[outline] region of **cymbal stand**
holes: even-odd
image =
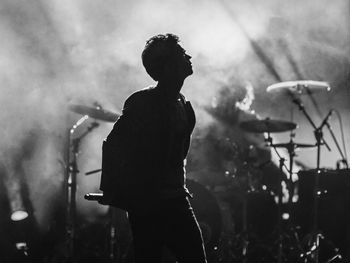
[[[335,143],[340,155],[342,159],[339,161],[342,162],[348,170],[348,167],[349,169],[348,162],[346,157],[346,153],[345,151],[345,156],[341,149],[331,126],[328,122],[326,117],[324,122],[329,131],[334,142]],[[329,116],[331,115],[334,110],[330,110],[329,115]]]
[[[246,172],[247,177],[247,181],[244,187],[242,202],[242,229],[240,234],[239,235],[240,250],[241,262],[245,263],[249,261],[248,257],[250,252],[250,247],[251,239],[253,238],[257,241],[258,237],[251,233],[249,229],[248,228],[248,195],[257,191],[258,191],[253,184],[252,179],[251,169],[255,166],[252,165],[252,160],[248,156],[244,161]],[[250,145],[250,150],[252,149]]]
[[[248,181],[248,185],[246,185],[246,189],[244,189],[242,204],[242,226],[241,249],[242,263],[246,263],[248,259],[248,253],[250,242],[250,237],[248,227],[248,195],[251,188]],[[248,169],[247,174],[248,180],[249,182],[250,181],[249,176],[250,178],[250,172]]]
[[[275,144],[273,144],[273,140],[270,134],[270,132],[266,133],[268,134],[267,139],[266,137],[265,141],[267,144],[267,146],[272,147],[274,150],[276,154],[280,161],[283,158],[279,153],[277,149],[276,148]],[[289,173],[289,169],[288,168],[283,161],[282,167],[279,167],[282,169],[281,171],[283,172],[283,168]],[[289,179],[284,176],[283,175],[285,174],[283,173],[282,176],[284,179]]]
[[[283,244],[282,225],[282,201],[283,197],[282,186],[282,180],[283,168],[285,160],[282,156],[279,161],[279,168],[281,173],[280,180],[280,188],[278,194],[278,219],[277,223],[278,233],[278,248],[277,259],[277,263],[281,263],[283,259]]]
[[[306,110],[303,104],[300,99],[301,98],[296,97],[294,94],[290,93],[290,95],[292,98],[292,102],[298,106],[298,108],[303,114],[309,122],[315,131],[317,130],[317,127]],[[328,144],[324,139],[323,136],[321,136],[320,143],[324,144],[328,150],[329,151],[331,151],[331,149]],[[316,134],[315,135],[316,137]]]
[[[290,139],[289,143],[275,144],[273,144],[269,145],[275,148],[282,147],[287,149],[289,158],[289,166],[288,170],[289,178],[287,179],[289,195],[288,200],[289,209],[291,210],[292,206],[294,189],[293,175],[293,171],[294,157],[296,156],[295,151],[299,144],[294,143],[293,139],[293,135],[292,133]]]
[[[277,263],[281,263],[283,260],[283,244],[282,223],[282,201],[283,199],[282,182],[284,178],[285,180],[283,168],[285,168],[288,172],[288,168],[285,164],[285,160],[279,153],[274,145],[272,141],[272,136],[271,138],[270,133],[268,133],[268,137],[266,139],[267,144],[268,142],[268,146],[272,147],[277,155],[279,159],[280,179],[279,183],[278,196],[278,207],[277,205],[278,210],[277,231],[278,238],[277,243],[278,252],[277,253]]]
[[[67,156],[68,165],[67,166],[65,185],[66,196],[67,206],[67,215],[66,219],[67,221],[66,230],[67,238],[69,259],[73,259],[74,257],[76,233],[76,202],[77,180],[77,176],[79,173],[79,171],[77,163],[77,159],[80,152],[79,151],[80,143],[83,138],[95,128],[99,126],[98,122],[93,122],[87,129],[87,130],[78,137],[73,139],[72,137],[76,129],[81,125],[89,118],[88,115],[85,115],[76,122],[69,131],[68,136],[68,144],[69,144]]]
[[[292,178],[293,174],[293,165],[295,154],[295,148],[296,144],[293,142],[292,135],[289,144],[274,144],[273,143],[269,133],[266,140],[269,144],[268,145],[273,148],[277,155],[279,159],[279,167],[281,175],[280,176],[280,187],[282,187],[283,178],[287,184],[287,188],[289,193],[288,202],[288,211],[291,217],[292,205],[292,199],[294,190]],[[277,262],[280,263],[283,261],[283,242],[284,238],[290,236],[286,232],[282,231],[282,205],[283,197],[282,188],[280,188],[278,193],[278,219],[277,223],[278,239],[278,245]],[[285,164],[285,159],[278,153],[277,147],[281,147],[279,146],[284,145],[285,148],[287,148],[289,156],[289,169]],[[289,229],[292,233],[292,237],[296,243],[296,245],[299,251],[302,251],[298,234],[293,226],[293,221],[290,227],[289,225]],[[285,175],[283,169],[287,171],[289,175],[288,179]],[[289,220],[292,221],[292,219]]]
[[[320,171],[320,166],[321,146],[325,145],[328,150],[331,151],[330,147],[324,139],[322,130],[325,125],[328,124],[327,120],[330,115],[328,114],[323,121],[319,127],[316,126],[309,115],[306,111],[305,108],[299,99],[294,97],[293,102],[298,106],[300,111],[302,111],[305,116],[314,128],[314,134],[316,141],[317,151],[317,155],[316,172],[313,193],[314,202],[313,205],[312,228],[309,242],[310,246],[309,250],[305,253],[300,255],[301,258],[304,259],[304,262],[307,262],[307,258],[311,259],[313,263],[319,263],[320,241],[321,239],[325,239],[321,232],[318,228],[318,220],[319,198],[321,197],[322,193],[319,186],[321,170]],[[335,255],[335,257],[327,262],[331,262],[342,255]]]

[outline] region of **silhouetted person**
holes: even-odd
[[[104,193],[108,203],[127,211],[133,235],[136,262],[161,262],[163,248],[167,247],[172,251],[178,261],[182,263],[199,263],[206,262],[203,242],[200,229],[188,199],[190,195],[186,187],[185,178],[184,160],[189,149],[190,139],[195,123],[195,116],[191,105],[180,92],[185,79],[193,73],[190,57],[180,45],[178,37],[171,34],[155,36],[148,40],[142,54],[142,62],[148,74],[159,83],[154,87],[150,87],[133,93],[125,102],[122,114],[104,143],[103,150],[103,170],[101,182],[101,189]]]

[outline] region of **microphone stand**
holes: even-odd
[[[320,179],[321,171],[320,166],[321,144],[325,144],[323,138],[323,134],[322,130],[324,126],[328,124],[328,120],[330,112],[325,118],[319,127],[314,130],[314,134],[316,139],[317,153],[317,157],[316,170],[313,194],[314,201],[313,205],[312,228],[310,240],[311,245],[310,249],[306,253],[301,255],[302,258],[310,256],[314,263],[318,263],[319,261],[320,240],[325,238],[324,236],[318,228],[319,223],[318,218],[319,199],[322,194],[320,187]],[[337,254],[334,258],[334,259],[340,257],[341,259],[341,255]],[[333,258],[331,261],[326,261],[329,262],[333,261]]]
[[[344,166],[348,169],[349,168],[347,160],[342,151],[339,145],[338,140],[337,140],[332,128],[331,129],[331,125],[327,122],[329,121],[326,121],[325,124],[329,131],[335,144],[336,144],[336,146],[342,159],[341,160],[342,163],[346,165]]]
[[[325,145],[329,152],[331,149],[328,144],[323,137],[323,133],[322,130],[325,125],[327,126],[337,146],[341,153],[342,158],[343,155],[337,142],[333,132],[330,128],[330,126],[328,123],[328,119],[332,113],[330,112],[326,116],[319,127],[317,127],[306,110],[300,99],[295,96],[292,92],[288,92],[292,99],[292,102],[297,105],[299,109],[304,115],[314,129],[314,135],[316,140],[317,152],[317,157],[316,172],[313,193],[314,202],[313,205],[312,230],[310,236],[310,241],[311,245],[310,249],[305,253],[303,253],[299,256],[306,261],[308,256],[312,259],[314,263],[319,263],[320,239],[325,239],[321,232],[318,228],[319,223],[318,221],[318,217],[319,199],[322,193],[320,190],[320,177],[321,173],[320,164],[321,149],[321,145]],[[339,253],[326,262],[329,263],[333,261],[334,259],[341,258],[341,256]],[[345,158],[344,159],[347,166]]]
[[[329,123],[326,121],[325,123],[327,127],[338,150],[340,154],[342,159],[340,161],[344,164],[345,164],[346,169],[349,169],[347,160],[342,151],[337,140],[331,127]],[[322,117],[322,115],[319,106],[316,101],[313,95],[313,94],[308,86],[304,86],[306,93],[310,99],[316,110],[319,116]],[[332,110],[329,112],[329,116],[331,115],[334,110]],[[324,120],[328,120],[327,116]]]
[[[66,230],[68,247],[68,254],[70,259],[74,259],[75,244],[76,236],[76,202],[77,180],[77,176],[79,173],[79,171],[77,163],[77,159],[80,152],[79,151],[80,143],[83,138],[95,128],[99,126],[98,122],[93,122],[87,129],[83,134],[76,138],[72,139],[72,137],[76,129],[88,119],[88,115],[85,115],[76,122],[69,131],[68,140],[69,145],[67,157],[68,163],[66,174],[66,183],[65,181],[66,189],[67,213],[66,221],[67,220]],[[72,148],[72,156],[70,150]]]
[[[292,102],[297,105],[299,109],[304,115],[311,125],[315,131],[318,129],[313,121],[310,116],[305,109],[305,108],[300,99],[295,96],[292,92],[289,92],[289,94],[292,98]],[[322,135],[321,138],[322,144],[324,144],[328,150],[329,151],[331,151],[331,149],[328,144],[324,139]]]
[[[335,136],[333,131],[329,123],[326,121],[325,123],[327,127],[338,150],[340,154],[342,159],[341,160],[342,163],[345,164],[346,168],[348,168],[348,164],[347,160],[344,155]],[[319,106],[316,101],[309,87],[308,86],[304,86],[306,93],[309,97],[311,101],[316,109],[316,110],[320,117],[321,116],[321,112]],[[331,116],[331,114],[333,110],[332,109],[329,113]],[[324,119],[327,120],[327,117]]]

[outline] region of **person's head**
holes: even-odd
[[[186,54],[186,52],[179,44],[179,40],[178,36],[171,34],[167,34],[163,35],[161,34],[152,37],[147,41],[144,49],[142,53],[142,61],[145,68],[148,74],[156,81],[160,81],[166,79],[172,78],[183,80],[194,72],[192,70],[192,65],[190,61],[190,56]]]

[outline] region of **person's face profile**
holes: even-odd
[[[175,58],[174,58],[177,69],[177,70],[182,77],[185,78],[193,73],[192,64],[190,60],[191,58],[191,56],[187,54],[185,50],[179,45],[178,44],[175,53]]]

